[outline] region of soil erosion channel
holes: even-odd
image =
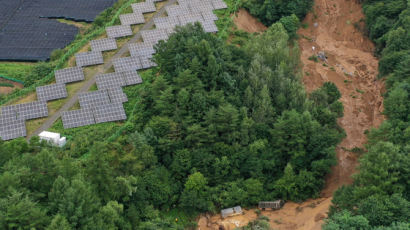
[[[377,80],[378,61],[373,55],[374,46],[372,42],[357,29],[360,25],[360,19],[364,18],[360,4],[354,1],[344,0],[315,0],[312,12],[308,14],[303,23],[307,24],[308,28],[300,29],[298,33],[300,37],[299,42],[301,50],[301,60],[303,64],[303,82],[308,93],[320,87],[324,82],[329,81],[334,82],[342,94],[341,100],[344,106],[344,116],[338,120],[339,125],[345,129],[346,137],[337,148],[338,165],[332,168],[332,172],[326,179],[326,186],[321,194],[321,198],[304,202],[300,204],[289,202],[279,211],[263,211],[262,215],[269,216],[272,229],[307,230],[316,230],[320,229],[331,202],[333,192],[343,184],[348,184],[352,182],[351,176],[357,166],[357,155],[349,151],[356,147],[361,148],[367,142],[365,131],[379,126],[384,119],[382,114],[383,106],[382,94],[384,89],[384,82]],[[244,215],[228,218],[221,220],[220,215],[208,216],[200,216],[197,228],[203,230],[212,229],[218,229],[223,225],[226,230],[245,225],[249,222],[257,218],[254,210],[246,210]],[[316,62],[309,59],[312,55],[316,55],[320,52],[324,52],[327,57],[326,61],[320,60]]]

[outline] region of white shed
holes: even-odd
[[[39,134],[40,140],[40,141],[44,141],[48,142],[48,143],[59,147],[63,147],[66,143],[66,137],[61,137],[59,133],[55,133],[46,131],[44,131]]]
[[[221,214],[222,218],[225,218],[231,216],[239,215],[243,214],[242,208],[240,206],[236,206],[232,208],[229,208],[221,210]]]

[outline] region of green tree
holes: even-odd
[[[291,38],[295,38],[297,35],[296,33],[298,29],[300,26],[300,22],[298,17],[294,14],[293,14],[289,16],[282,17],[279,21],[284,27],[288,33]]]
[[[209,189],[207,185],[207,180],[199,171],[190,175],[186,181],[184,190],[181,196],[180,202],[181,206],[189,210],[203,211],[207,211],[211,209],[210,204],[208,193]]]
[[[50,224],[50,225],[47,226],[46,230],[71,230],[73,229],[70,225],[65,217],[58,214],[56,215],[55,215]]]
[[[20,193],[14,193],[7,198],[0,199],[0,228],[3,229],[42,229],[46,227],[49,222],[49,218],[47,217],[46,210],[42,209],[40,205],[32,200],[27,196]]]
[[[342,211],[342,212],[336,214],[326,221],[324,227],[323,225],[323,230],[366,230],[371,228],[366,218],[362,216],[352,216],[350,212],[346,211]]]
[[[49,194],[49,198],[51,207],[58,213],[63,216],[66,217],[72,228],[79,229],[85,229],[90,228],[93,224],[95,220],[94,216],[98,211],[100,207],[99,200],[96,193],[92,189],[90,185],[86,183],[83,179],[79,178],[74,179],[70,182],[63,178],[59,176],[55,181],[52,189]]]

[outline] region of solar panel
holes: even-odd
[[[32,102],[21,104],[14,105],[16,106],[17,114],[17,119],[20,120],[27,120],[45,117],[49,116],[48,115],[48,111],[47,104],[46,102],[36,101],[37,102]]]
[[[126,95],[123,91],[121,87],[116,87],[118,88],[110,88],[108,89],[108,93],[111,103],[123,103],[128,101],[128,99]]]
[[[145,13],[156,12],[157,9],[156,8],[154,3],[152,2],[141,2],[139,3],[135,3],[131,5],[132,8],[135,13]]]
[[[201,14],[197,13],[192,13],[194,14],[187,14],[178,16],[178,17],[182,26],[186,25],[190,23],[194,24],[196,22],[202,22],[204,21]]]
[[[156,63],[152,62],[151,59],[152,58],[146,57],[142,57],[140,58],[142,66],[143,69],[147,69],[152,67],[157,66]]]
[[[154,44],[142,42],[144,43],[135,43],[131,44],[128,46],[131,56],[140,57],[152,57],[152,56],[155,52],[153,45]]]
[[[92,51],[106,51],[113,50],[117,49],[117,44],[115,39],[113,38],[102,38],[104,39],[93,40],[90,42]]]
[[[75,55],[76,59],[77,66],[81,67],[86,66],[88,66],[102,64],[104,63],[103,57],[101,52],[82,52],[84,53],[79,53]]]
[[[116,38],[130,36],[133,34],[132,30],[130,25],[118,25],[116,26],[111,26],[106,28],[106,32],[108,37],[111,38]]]
[[[141,61],[140,61],[139,57],[124,57],[122,58],[114,59],[113,63],[115,71],[118,72],[122,72],[134,70],[135,71],[141,69],[142,69]]]
[[[168,39],[168,35],[166,31],[167,30],[159,29],[155,29],[153,30],[145,30],[141,32],[142,37],[144,41],[144,43],[155,44],[159,41],[162,40],[166,40]]]
[[[54,84],[38,87],[36,88],[37,98],[40,101],[49,101],[58,99],[65,98],[68,96],[65,84]]]
[[[120,15],[120,20],[122,25],[132,25],[141,24],[145,23],[145,19],[142,13],[128,13],[130,14],[126,14]]]
[[[15,104],[10,106],[5,106],[1,108],[0,113],[0,122],[4,122],[13,121],[17,119],[17,112]]]
[[[175,33],[175,28],[167,28],[166,31],[169,37],[170,35],[171,37],[171,34]]]
[[[205,21],[217,21],[218,19],[218,17],[211,11],[207,11],[205,12],[201,12],[201,14]]]
[[[110,103],[110,100],[108,94],[106,90],[99,90],[97,91],[89,92],[80,94],[79,97],[79,103],[81,108],[93,108],[96,106],[98,106]]]
[[[127,86],[131,85],[140,84],[142,83],[142,79],[138,73],[137,71],[126,71],[121,73],[124,80]]]
[[[62,120],[64,129],[86,126],[88,125],[95,124],[95,120],[93,115],[93,111],[91,109],[83,108],[83,109],[71,111],[67,111],[62,113]]]
[[[176,17],[180,15],[188,14],[192,13],[191,12],[187,5],[172,5],[170,6],[166,6],[165,9],[169,17]]]
[[[226,3],[222,0],[212,0],[212,5],[215,7],[213,8],[217,10],[220,9],[227,9],[228,7]]]
[[[25,121],[23,120],[12,120],[14,121],[10,121],[4,122],[0,121],[0,138],[3,140],[9,140],[17,138],[26,136],[26,132]]]
[[[96,123],[101,123],[115,121],[126,120],[126,114],[122,104],[120,103],[114,103],[112,104],[105,105],[103,106],[99,106],[94,109],[94,114]]]
[[[84,75],[83,71],[81,67],[70,67],[72,68],[67,68],[55,71],[55,76],[57,84],[58,83],[68,83],[80,81],[84,80]]]
[[[211,2],[200,0],[202,1],[198,1],[190,2],[188,4],[191,10],[191,12],[208,12],[214,10],[214,8]]]
[[[126,84],[125,80],[124,80],[122,75],[118,73],[109,73],[107,74],[101,74],[96,77],[96,80],[97,88],[101,90],[102,89],[118,88],[119,87],[125,86]]]
[[[206,21],[201,23],[203,28],[205,32],[210,33],[218,32],[218,29],[214,21]]]
[[[179,25],[180,25],[180,23],[178,17],[162,17],[158,18],[154,18],[154,22],[157,29],[164,29],[173,28]]]

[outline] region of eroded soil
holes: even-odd
[[[326,186],[320,195],[321,198],[306,201],[300,204],[289,202],[280,210],[274,211],[263,211],[262,215],[269,217],[272,229],[295,230],[319,230],[331,204],[332,194],[339,186],[353,182],[351,176],[355,171],[358,163],[356,154],[350,151],[355,147],[362,148],[367,141],[365,131],[379,126],[384,119],[382,114],[384,82],[377,80],[378,61],[373,55],[374,45],[364,34],[357,29],[363,16],[360,4],[354,1],[344,0],[315,0],[314,10],[308,14],[303,23],[308,26],[297,31],[300,37],[299,42],[301,50],[301,60],[303,64],[303,82],[308,93],[320,87],[324,82],[329,81],[335,83],[342,95],[341,100],[344,106],[344,116],[338,120],[339,125],[346,131],[346,137],[337,147],[338,164],[334,167],[326,179]],[[256,218],[255,210],[246,210],[244,215],[228,218],[221,220],[220,215],[208,216],[204,215],[199,218],[198,229],[203,230],[219,229],[222,225],[225,230],[245,225]],[[328,58],[324,61],[320,60],[317,62],[308,60],[312,55],[316,55],[323,51]],[[241,23],[237,24],[238,28],[253,28],[252,26],[244,26]],[[253,20],[247,20],[248,23],[253,23]],[[248,29],[245,31],[256,32]]]
[[[240,9],[235,15],[234,19],[233,19],[235,24],[239,30],[243,30],[250,33],[260,32],[264,31],[268,28],[267,27],[250,14],[247,10],[243,9]]]
[[[12,87],[0,86],[0,95],[6,95],[11,93],[15,90],[18,89],[22,89],[23,87],[23,85],[19,83],[7,80],[7,79],[0,78],[0,83],[8,83],[13,85],[15,87]]]

